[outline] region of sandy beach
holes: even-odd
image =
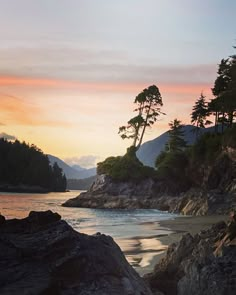
[[[121,247],[126,249],[124,252],[128,261],[133,265],[138,272],[142,275],[152,271],[156,263],[162,258],[166,251],[168,246],[172,243],[177,242],[181,239],[182,235],[188,232],[193,235],[194,235],[202,230],[209,228],[213,224],[217,222],[222,220],[227,221],[227,216],[181,216],[174,219],[151,223],[149,222],[141,225],[158,230],[158,235],[154,236],[146,237],[138,236],[128,240],[119,240],[118,242]]]

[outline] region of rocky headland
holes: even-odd
[[[110,236],[106,236],[100,233],[90,236],[76,232],[73,228],[63,221],[59,215],[50,211],[44,212],[31,212],[27,218],[19,220],[18,219],[6,220],[0,214],[0,294],[4,295],[25,294],[45,294],[51,295],[74,294],[87,295],[91,294],[98,295],[124,294],[131,295],[147,295],[152,294],[150,290],[145,283],[128,263],[120,249]]]
[[[88,191],[79,195],[78,197],[71,199],[64,203],[63,206],[74,207],[97,208],[120,208],[120,209],[152,208],[172,212],[176,212],[187,215],[225,214],[229,212],[231,208],[236,206],[236,150],[228,148],[224,150],[211,165],[200,165],[196,167],[189,166],[187,174],[189,175],[188,181],[184,184],[168,180],[158,180],[149,178],[138,182],[130,181],[118,181],[111,178],[110,176],[102,174],[97,176],[96,180]]]

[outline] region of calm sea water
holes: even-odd
[[[168,229],[160,228],[158,221],[175,218],[175,216],[168,213],[164,213],[154,209],[121,210],[111,209],[95,209],[73,208],[62,207],[61,204],[68,199],[79,195],[80,191],[71,191],[64,193],[34,194],[18,193],[0,193],[0,212],[7,218],[22,218],[27,216],[30,211],[52,210],[53,212],[57,212],[76,230],[83,233],[92,234],[99,232],[106,234],[111,235],[120,246],[125,253],[130,263],[137,268],[147,267],[149,262],[144,259],[148,252],[153,253],[153,242],[156,242],[157,251],[161,251],[161,246],[158,242],[158,235],[168,234]]]

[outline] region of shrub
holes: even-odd
[[[142,180],[146,178],[153,177],[155,173],[154,169],[150,167],[145,166],[140,162],[136,156],[135,149],[134,147],[131,147],[127,149],[127,153],[122,157],[121,156],[117,157],[110,157],[105,160],[105,161],[98,163],[97,168],[97,173],[100,174],[104,174],[108,175],[114,179],[114,180],[123,181],[138,181]]]

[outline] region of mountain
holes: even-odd
[[[96,174],[96,167],[92,168],[88,168],[88,169],[82,167],[78,165],[73,165],[72,168],[81,173],[79,174],[81,175],[80,177],[81,179],[90,178],[91,176],[95,176]]]
[[[79,165],[72,165],[71,167],[76,170],[78,171],[82,171],[86,168],[83,168]]]
[[[167,143],[169,136],[168,131],[156,138],[150,141],[148,141],[142,144],[140,148],[137,152],[137,156],[140,161],[144,164],[148,166],[154,167],[155,165],[155,161],[160,152],[165,149],[165,144]],[[197,127],[195,127],[191,125],[185,125],[182,130],[184,131],[184,138],[187,143],[187,144],[191,145],[192,144],[196,141],[196,134],[192,130]],[[213,132],[214,130],[214,125],[213,127],[205,128],[201,128],[200,130],[200,134],[202,134],[208,132]]]
[[[67,179],[83,179],[96,175],[96,168],[92,168],[88,169],[80,167],[79,165],[75,165],[76,167],[77,168],[73,167],[70,166],[60,159],[59,158],[52,155],[47,155],[52,166],[56,161],[58,165],[61,168],[65,174]]]

